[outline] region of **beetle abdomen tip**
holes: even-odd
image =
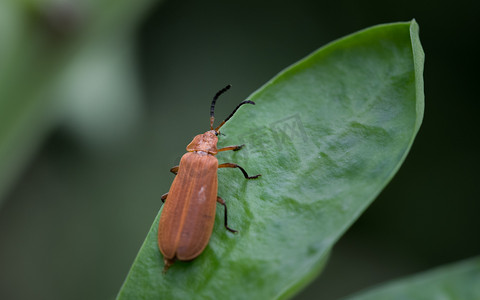
[[[163,274],[167,274],[166,273],[171,266],[175,262],[175,258],[171,259],[165,258],[164,256],[164,262],[165,266],[164,264]]]

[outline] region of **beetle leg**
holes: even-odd
[[[162,202],[165,203],[166,198],[167,200],[168,193],[166,193],[162,195],[161,198]]]
[[[224,225],[226,229],[233,233],[236,233],[237,231],[238,230],[230,229],[232,228],[228,227],[227,220],[227,207],[225,202],[221,197],[217,196],[217,202],[224,206]]]
[[[245,178],[248,179],[253,179],[257,178],[261,176],[261,174],[260,174],[253,176],[248,176],[247,172],[240,166],[236,164],[232,163],[223,163],[218,165],[218,168],[239,168],[242,172]]]
[[[176,175],[177,175],[179,168],[179,166],[175,166],[171,168],[170,171],[171,172]]]
[[[246,145],[244,144],[240,145],[238,145],[225,147],[217,150],[217,152],[226,151],[230,150],[237,151],[239,150],[244,146]]]

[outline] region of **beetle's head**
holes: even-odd
[[[210,130],[202,134],[195,136],[191,143],[187,147],[187,151],[192,152],[196,151],[199,152],[204,152],[212,155],[216,155],[218,151],[217,150],[218,135],[220,134],[220,129],[234,114],[239,108],[241,106],[245,104],[256,104],[252,101],[246,100],[241,102],[227,118],[218,126],[214,130],[213,124],[215,119],[214,114],[215,105],[216,101],[220,95],[227,91],[230,87],[232,86],[228,85],[217,93],[213,98],[210,110]]]
[[[218,132],[215,130],[210,130],[202,134],[195,136],[191,143],[186,148],[188,152],[199,151],[204,152],[212,155],[216,155],[217,153]]]

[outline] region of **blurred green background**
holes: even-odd
[[[371,25],[416,18],[426,56],[425,75],[426,110],[424,122],[410,153],[400,171],[375,202],[336,245],[325,272],[295,299],[334,299],[385,281],[479,254],[480,203],[476,186],[480,164],[477,151],[479,101],[477,91],[479,2],[463,0],[442,4],[423,1],[271,1],[131,1],[5,0],[0,3],[0,299],[114,299],[161,204],[159,197],[167,191],[174,176],[167,171],[177,163],[193,136],[208,129],[208,111],[211,98],[217,90],[229,83],[234,87],[220,100],[216,115],[220,119],[230,113],[233,107],[281,70],[328,42]]]

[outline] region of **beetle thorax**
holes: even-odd
[[[201,134],[195,136],[191,143],[186,147],[187,151],[192,152],[204,152],[212,155],[216,155],[217,153],[217,146],[218,138],[214,129]]]

